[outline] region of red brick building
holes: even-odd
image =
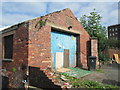
[[[113,38],[117,40],[120,40],[120,24],[118,24],[114,25],[108,26],[108,38]]]
[[[55,12],[47,15],[23,22],[12,26],[3,30],[2,31],[2,68],[6,70],[4,74],[5,74],[6,77],[8,77],[9,85],[10,88],[21,88],[24,86],[23,85],[22,81],[25,80],[26,74],[28,74],[30,68],[27,67],[36,67],[48,77],[49,80],[51,75],[50,72],[47,72],[48,67],[49,68],[53,68],[54,65],[52,64],[55,64],[53,59],[54,59],[53,54],[51,54],[51,32],[55,31],[59,33],[60,32],[64,34],[66,36],[71,37],[71,40],[75,40],[76,51],[75,56],[75,62],[74,67],[79,67],[83,68],[87,67],[87,61],[88,56],[90,56],[91,49],[90,46],[90,37],[89,35],[84,29],[80,23],[77,19],[73,14],[70,9],[69,10],[68,8],[61,11]],[[43,77],[38,75],[40,74],[36,72],[34,73],[34,71],[36,70],[31,70],[33,73],[34,74],[33,77],[37,80],[36,76]],[[65,58],[64,53],[65,52],[62,53],[57,56],[62,55],[63,58]],[[65,45],[69,44],[70,45],[72,44],[66,42]],[[54,82],[54,80],[50,80],[53,82]],[[38,81],[34,82],[32,83],[38,83],[36,82]],[[97,52],[96,50],[96,54],[97,56]],[[66,62],[63,63],[67,63],[67,60]],[[57,41],[57,36],[56,39]],[[95,54],[95,49],[94,52]],[[57,59],[56,62],[57,64]],[[70,65],[69,61],[68,62]]]

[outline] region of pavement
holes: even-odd
[[[106,65],[102,65],[101,70],[102,68],[102,72],[93,71],[92,73],[88,75],[81,78],[81,79],[86,80],[90,80],[95,81],[106,84],[115,85],[120,86],[120,64],[108,64]]]

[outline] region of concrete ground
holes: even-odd
[[[120,86],[120,63],[119,65],[117,64],[110,64],[106,65],[102,65],[101,69],[102,69],[103,72],[92,71],[94,72],[88,75],[83,77],[81,78],[85,80],[90,80],[95,81],[106,84],[115,85]],[[118,68],[119,66],[119,70]]]

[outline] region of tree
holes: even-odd
[[[107,45],[106,41],[107,39],[106,35],[107,31],[106,32],[106,27],[105,27],[101,25],[101,21],[102,17],[101,18],[100,14],[98,14],[95,10],[94,8],[92,13],[91,11],[89,16],[85,15],[83,15],[80,19],[81,23],[85,29],[89,34],[91,37],[97,37],[98,39],[98,45],[99,43],[98,48],[99,51],[104,51],[102,50],[106,49]]]
[[[99,14],[94,10],[96,9],[92,9],[95,11],[89,13],[91,14],[89,16],[85,15],[83,15],[80,19],[81,23],[85,29],[90,35],[92,37],[99,37],[101,35],[105,37],[106,35],[106,28],[101,25],[101,20],[102,16],[101,18],[100,14]]]
[[[98,14],[95,10],[94,8],[92,13],[91,11],[90,14],[91,15],[83,15],[80,19],[81,23],[85,29],[89,34],[91,37],[97,37],[98,41],[98,52],[100,56],[102,55],[100,55],[101,53],[101,52],[105,50],[106,48],[107,50],[107,46],[108,46],[106,34],[107,34],[106,27],[102,26],[101,22],[102,16],[101,18],[100,14]]]
[[[108,48],[119,49],[120,49],[120,40],[118,40],[114,38],[110,38],[107,40],[108,46]]]

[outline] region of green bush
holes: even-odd
[[[109,55],[101,52],[99,52],[98,56],[100,61],[106,62],[110,60],[110,59]]]
[[[92,90],[94,89],[95,90],[101,90],[99,89],[104,90],[110,90],[117,89],[115,90],[119,89],[119,87],[111,85],[103,84],[93,81],[87,80],[80,80],[76,82],[72,82],[72,87],[75,88],[92,88]]]
[[[94,88],[95,86],[99,86],[99,83],[91,81],[86,80],[82,82],[81,81],[81,85],[87,88]]]
[[[120,49],[120,40],[116,40],[115,38],[110,38],[107,40],[108,46],[108,48],[119,49]]]

